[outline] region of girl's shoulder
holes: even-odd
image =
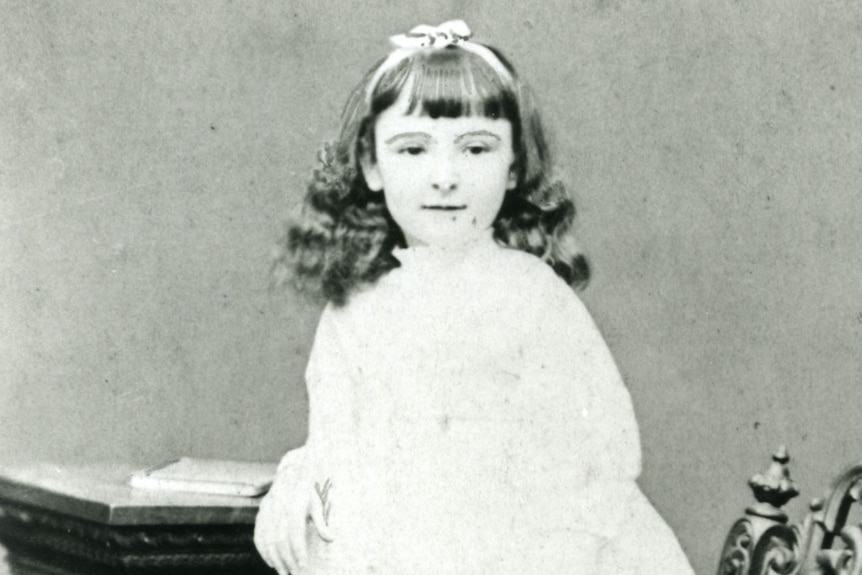
[[[551,266],[537,256],[521,250],[502,246],[498,246],[496,253],[498,266],[495,272],[505,275],[511,281],[518,285],[525,283],[531,288],[528,292],[533,292],[546,290],[560,294],[571,295],[576,297],[574,289],[555,273]]]
[[[501,264],[500,273],[505,289],[520,301],[524,308],[552,323],[560,321],[592,324],[591,316],[575,288],[566,283],[553,269],[549,264],[536,256],[516,249],[501,247],[499,256]]]
[[[545,276],[545,271],[549,271],[553,273],[549,266],[537,256],[522,250],[496,244],[496,248],[494,252],[502,263],[515,269],[519,269],[525,272],[532,273],[538,273]]]
[[[538,257],[523,251],[491,243],[453,261],[449,255],[417,250],[397,254],[402,266],[394,269],[372,284],[358,288],[344,305],[327,304],[323,319],[336,323],[365,324],[369,322],[381,322],[391,307],[392,313],[398,314],[417,306],[447,307],[461,303],[479,306],[514,306],[535,312],[564,305],[579,304],[579,299],[573,288],[560,278],[548,264]]]

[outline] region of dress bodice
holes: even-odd
[[[306,375],[310,402],[310,437],[304,449],[318,481],[332,480],[332,524],[341,545],[318,545],[319,574],[341,573],[334,566],[348,565],[344,573],[359,573],[356,564],[370,565],[385,575],[407,572],[488,574],[488,564],[509,566],[502,573],[531,573],[530,566],[543,557],[554,559],[543,572],[562,573],[555,565],[581,562],[594,555],[601,539],[617,537],[631,510],[649,503],[625,504],[640,494],[634,482],[640,470],[640,446],[631,401],[601,336],[577,296],[539,258],[499,246],[488,236],[455,250],[408,248],[393,252],[401,265],[339,308],[328,306],[321,319]]]

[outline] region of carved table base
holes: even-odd
[[[176,495],[168,502],[133,497],[120,509],[108,507],[104,519],[98,514],[106,509],[103,501],[98,501],[101,507],[91,505],[94,501],[82,499],[80,493],[60,494],[17,482],[10,482],[0,475],[0,541],[6,549],[10,572],[15,575],[106,575],[111,574],[212,575],[273,575],[273,571],[264,564],[255,551],[252,538],[256,501],[236,498],[234,509],[221,497],[209,500],[196,495],[190,504],[176,506]],[[108,495],[119,497],[120,491]],[[72,485],[81,478],[74,477]]]

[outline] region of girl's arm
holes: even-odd
[[[547,494],[569,512],[567,525],[606,538],[615,537],[624,518],[625,507],[614,502],[625,501],[637,488],[635,481],[642,469],[639,434],[629,394],[603,338],[582,302],[566,285],[551,277],[548,294],[537,314],[535,344],[528,368],[532,374],[529,379],[538,382],[528,424],[538,451],[531,469]]]
[[[327,479],[331,462],[338,450],[343,451],[352,438],[351,428],[352,416],[352,383],[356,376],[354,362],[346,356],[348,348],[339,329],[338,314],[343,313],[330,304],[323,311],[305,375],[309,401],[309,429],[306,444],[315,473],[319,475],[321,483]]]
[[[310,519],[321,539],[330,542],[332,538],[325,520],[325,513],[322,503],[314,494],[312,478],[308,471],[306,448],[302,447],[288,453],[282,461],[270,491],[261,502],[256,521],[254,537],[255,544],[263,560],[281,575],[295,574],[307,564],[307,523]]]
[[[289,572],[295,573],[307,563],[307,520],[311,520],[319,537],[329,543],[334,539],[328,524],[329,501],[325,502],[319,487],[328,483],[326,464],[328,456],[347,432],[346,420],[349,414],[346,373],[331,309],[326,307],[320,321],[306,371],[306,383],[309,400],[309,432],[305,445],[289,452],[282,458],[272,487],[261,503],[255,527],[255,543],[264,561],[283,575]]]

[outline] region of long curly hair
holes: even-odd
[[[343,305],[354,291],[370,285],[400,264],[391,252],[397,247],[405,247],[405,237],[385,206],[384,195],[370,191],[361,172],[360,157],[374,158],[374,128],[377,117],[408,90],[409,114],[416,110],[433,118],[453,118],[476,115],[509,120],[512,129],[517,185],[507,192],[493,226],[494,239],[501,245],[534,254],[550,265],[561,278],[576,289],[586,286],[591,269],[575,241],[572,227],[576,210],[562,183],[551,179],[551,159],[536,106],[528,88],[521,82],[508,60],[497,50],[487,45],[509,76],[501,75],[485,58],[453,45],[442,50],[417,50],[386,68],[389,60],[380,60],[366,75],[349,98],[342,117],[342,130],[337,141],[324,144],[310,180],[299,217],[286,225],[277,247],[272,273],[276,284],[291,283],[302,291],[318,294],[337,305]]]

